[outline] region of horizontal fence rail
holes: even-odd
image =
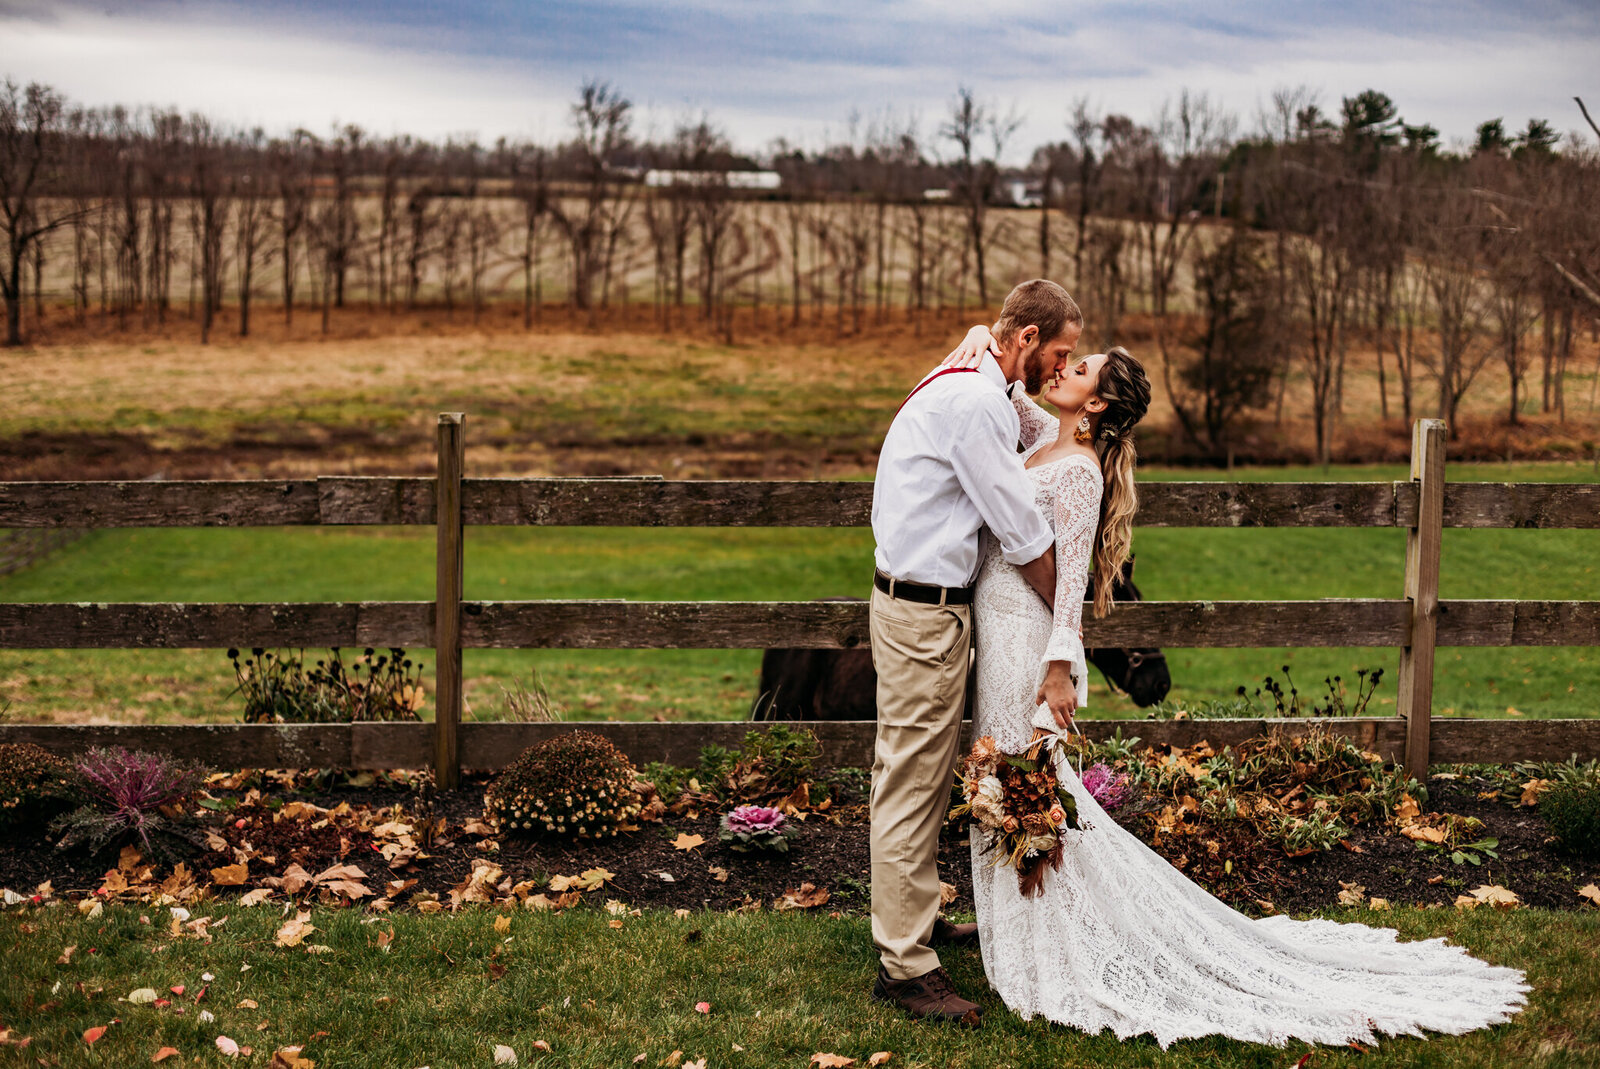
[[[61,753],[76,754],[96,745],[154,749],[229,767],[298,768],[347,767],[376,769],[429,767],[434,759],[434,725],[425,721],[340,724],[94,725],[0,724],[0,742],[30,742]],[[654,761],[694,767],[703,745],[739,746],[748,730],[772,728],[773,723],[729,722],[571,722],[539,723],[465,721],[458,726],[459,761],[466,769],[493,770],[506,766],[527,746],[576,727],[608,737],[639,765]],[[1393,716],[1325,719],[1263,718],[1171,720],[1077,720],[1087,740],[1099,742],[1119,732],[1124,739],[1137,736],[1143,744],[1187,746],[1203,740],[1220,749],[1276,730],[1301,734],[1316,724],[1387,760],[1402,761],[1406,749],[1406,719]],[[1563,759],[1570,753],[1594,753],[1600,746],[1600,720],[1549,719],[1508,722],[1446,717],[1432,719],[1431,761],[1437,763]],[[833,766],[870,767],[873,755],[875,721],[810,721],[786,725],[815,731],[822,746],[821,762]]]
[[[351,602],[347,603],[0,603],[0,649],[154,648],[436,646],[432,602]],[[461,646],[475,649],[652,649],[855,648],[868,646],[868,608],[865,602],[649,602],[602,600],[548,600],[544,601],[462,601]],[[1260,648],[1279,647],[1397,647],[1408,642],[1409,602],[1404,599],[1326,599],[1298,601],[1123,602],[1103,620],[1084,614],[1084,638],[1088,647]],[[1445,600],[1439,603],[1437,645],[1451,647],[1600,645],[1600,601]]]
[[[464,707],[459,667],[462,649],[866,648],[868,607],[862,602],[641,602],[614,600],[468,601],[461,596],[462,533],[467,525],[682,527],[861,527],[870,524],[871,482],[463,477],[463,417],[441,414],[436,478],[335,476],[301,480],[0,483],[0,529],[342,525],[427,525],[436,528],[439,563],[434,601],[293,603],[0,603],[0,648],[432,647],[438,662],[435,722],[314,725],[0,725],[0,741],[32,741],[67,753],[110,742],[150,746],[237,767],[434,767],[441,786],[454,785],[461,768],[500,768],[523,747],[577,724],[458,723]],[[1107,619],[1083,616],[1084,639],[1089,647],[1399,647],[1397,716],[1370,718],[1078,722],[1091,739],[1121,730],[1161,744],[1234,744],[1279,726],[1301,731],[1319,723],[1425,778],[1428,762],[1539,759],[1600,752],[1600,720],[1480,721],[1431,717],[1435,647],[1600,645],[1600,601],[1438,600],[1442,528],[1600,529],[1600,485],[1445,483],[1443,423],[1421,419],[1415,426],[1409,481],[1304,483],[1152,482],[1140,484],[1139,527],[1374,527],[1406,530],[1404,598],[1121,603]],[[735,745],[753,725],[743,722],[581,723],[612,738],[636,760],[693,764],[704,744]],[[863,765],[870,760],[874,723],[810,722],[831,762]]]
[[[416,477],[338,477],[295,481],[0,482],[0,528],[61,527],[77,528],[343,525],[434,525],[436,480]],[[463,520],[468,525],[637,526],[867,526],[870,522],[871,482],[621,479],[465,478],[461,485]],[[1298,483],[1141,482],[1139,527],[1411,527],[1417,522],[1417,484],[1398,482]],[[1445,485],[1443,526],[1466,528],[1600,528],[1600,484],[1456,483]]]

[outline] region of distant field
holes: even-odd
[[[98,532],[28,570],[0,579],[0,601],[289,600],[430,599],[434,564],[432,533],[422,528],[153,529]],[[466,553],[466,595],[481,599],[572,598],[787,600],[866,592],[872,542],[869,530],[762,529],[470,528]],[[1136,531],[1137,579],[1149,599],[1400,597],[1405,534],[1398,530],[1150,529]],[[758,651],[497,651],[466,652],[467,699],[475,717],[500,719],[503,687],[536,673],[572,719],[722,719],[742,717],[757,692]],[[230,670],[220,651],[0,651],[0,696],[18,717],[70,721],[237,720]],[[1437,713],[1535,717],[1600,715],[1600,649],[1578,648],[1440,650],[1436,691]],[[1600,531],[1446,530],[1440,590],[1446,598],[1600,598]],[[1397,651],[1384,649],[1170,650],[1175,700],[1221,699],[1288,664],[1304,695],[1320,694],[1324,675],[1353,681],[1357,668],[1385,667],[1387,676],[1371,711],[1392,712]],[[1590,481],[1587,465],[1452,466],[1451,478],[1499,481]],[[1405,477],[1398,466],[1238,470],[1237,479],[1389,479]],[[1088,716],[1143,717],[1093,673]],[[1148,470],[1144,478],[1194,478],[1195,473]]]
[[[603,334],[558,328],[527,333],[505,307],[481,330],[433,321],[435,311],[399,317],[348,311],[347,334],[322,341],[311,332],[196,345],[182,323],[157,338],[101,332],[64,344],[0,352],[6,403],[0,407],[0,479],[299,476],[311,474],[424,472],[432,469],[437,412],[465,411],[469,473],[664,474],[682,477],[845,477],[871,472],[880,436],[905,392],[982,313],[930,317],[919,337],[900,319],[845,338],[810,320],[799,331],[777,330],[770,315],[732,346],[652,330],[647,308],[608,310]],[[1482,372],[1463,408],[1462,437],[1450,443],[1452,457],[1492,460],[1508,454],[1596,461],[1600,440],[1595,358],[1586,335],[1568,378],[1568,421],[1537,413],[1536,388],[1524,397],[1525,423],[1515,432],[1503,427],[1505,375],[1493,362]],[[1391,462],[1408,456],[1409,441],[1389,360],[1389,420],[1382,421],[1375,354],[1353,348],[1345,381],[1345,409],[1337,424],[1335,457]],[[1308,385],[1297,364],[1289,374],[1281,424],[1270,408],[1236,435],[1237,456],[1265,461],[1311,457]],[[1182,455],[1147,319],[1130,316],[1119,336],[1146,365],[1155,391],[1140,437],[1141,454],[1152,461]],[[1433,384],[1424,378],[1417,384],[1416,414],[1436,412]]]

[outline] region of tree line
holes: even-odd
[[[249,335],[258,302],[271,301],[285,321],[309,309],[322,323],[353,301],[392,311],[439,305],[480,317],[488,304],[515,294],[529,328],[555,300],[593,324],[610,306],[648,300],[663,329],[694,316],[731,339],[736,307],[781,326],[828,321],[842,334],[893,316],[918,325],[929,311],[989,307],[1020,277],[1057,277],[1084,305],[1092,344],[1110,344],[1136,316],[1162,356],[1160,377],[1182,435],[1199,451],[1223,456],[1243,414],[1271,410],[1281,420],[1290,377],[1304,376],[1320,460],[1328,461],[1352,350],[1376,354],[1381,413],[1410,420],[1427,406],[1451,424],[1473,384],[1497,366],[1509,381],[1511,423],[1534,391],[1540,410],[1564,419],[1576,336],[1600,323],[1600,162],[1593,143],[1535,118],[1514,134],[1500,118],[1482,123],[1470,148],[1447,152],[1433,127],[1406,122],[1389,96],[1368,89],[1326,113],[1307,89],[1278,90],[1247,128],[1204,94],[1180,93],[1145,123],[1079,101],[1065,118],[1062,139],[1036,147],[1026,168],[1004,167],[1021,119],[962,88],[932,132],[886,111],[812,151],[778,140],[759,158],[739,154],[707,115],[680,119],[663,135],[641,134],[633,103],[609,82],[586,81],[571,102],[569,136],[556,143],[373,138],[356,126],[272,137],[166,109],[82,108],[46,85],[0,87],[0,278],[8,345],[23,343],[25,315],[42,320],[50,303],[123,326],[161,326],[183,306],[208,342],[229,299],[232,330]]]

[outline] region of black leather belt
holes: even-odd
[[[928,604],[941,604],[964,605],[971,604],[973,600],[973,586],[948,588],[902,580],[896,580],[879,570],[875,570],[874,587],[894,598]]]

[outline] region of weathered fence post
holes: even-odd
[[[439,788],[454,789],[459,785],[458,727],[463,703],[461,613],[463,585],[463,514],[461,493],[464,458],[464,445],[462,435],[463,413],[440,413],[438,419],[436,508],[436,595],[434,611],[434,643],[436,650],[436,716],[434,740],[435,783]]]
[[[1419,419],[1414,423],[1410,477],[1419,487],[1416,521],[1407,534],[1404,593],[1410,604],[1409,642],[1400,653],[1397,710],[1407,721],[1405,759],[1406,771],[1420,782],[1426,783],[1430,748],[1430,726],[1438,613],[1438,585],[1443,519],[1445,447],[1445,423],[1436,419]]]

